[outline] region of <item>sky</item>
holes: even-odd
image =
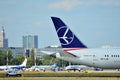
[[[0,29],[1,29],[3,25],[5,28],[6,36],[9,40],[9,47],[22,47],[22,36],[27,35],[38,35],[39,39],[38,42],[39,48],[42,48],[51,45],[60,45],[54,26],[51,19],[51,16],[53,16],[61,18],[69,27],[83,43],[87,46],[91,48],[96,47],[100,47],[104,45],[119,46],[120,46],[120,0],[0,0]]]

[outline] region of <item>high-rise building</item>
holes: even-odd
[[[5,32],[4,27],[2,27],[2,31],[0,33],[0,48],[8,48],[8,40],[5,36]]]
[[[38,36],[36,35],[26,35],[28,36],[23,36],[23,48],[30,49],[34,48],[38,48]]]

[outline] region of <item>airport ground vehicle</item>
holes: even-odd
[[[6,71],[6,75],[7,77],[12,76],[21,77],[22,76],[19,72],[18,74],[18,70],[11,69],[11,70]]]

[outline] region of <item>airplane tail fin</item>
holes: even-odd
[[[55,28],[57,32],[58,37],[61,44],[62,48],[69,48],[74,49],[83,48],[87,48],[76,36],[67,26],[60,18],[55,17],[51,17],[54,24]]]
[[[27,62],[27,58],[25,58],[25,59],[21,65],[21,66],[25,66],[26,67]]]

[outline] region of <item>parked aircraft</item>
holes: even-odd
[[[51,65],[43,65],[37,66],[39,65],[33,66],[28,70],[31,71],[43,71],[50,70],[57,67],[57,63],[55,63]]]
[[[90,69],[90,67],[83,65],[69,65],[65,67],[65,70],[69,71],[70,70],[76,71],[77,69],[80,73],[80,71],[83,71],[87,69]]]
[[[25,59],[21,65],[10,65],[6,66],[8,65],[4,66],[0,66],[0,70],[4,70],[13,69],[21,69],[22,70],[26,67],[27,61],[26,57]]]
[[[56,57],[60,58],[60,59],[75,63],[82,64],[80,65],[85,65],[98,68],[107,69],[119,69],[120,67],[120,48],[87,48],[87,46],[82,43],[76,36],[68,27],[60,18],[55,17],[51,17],[55,27],[59,40],[63,49],[62,51],[59,51],[59,53],[56,53]]]

